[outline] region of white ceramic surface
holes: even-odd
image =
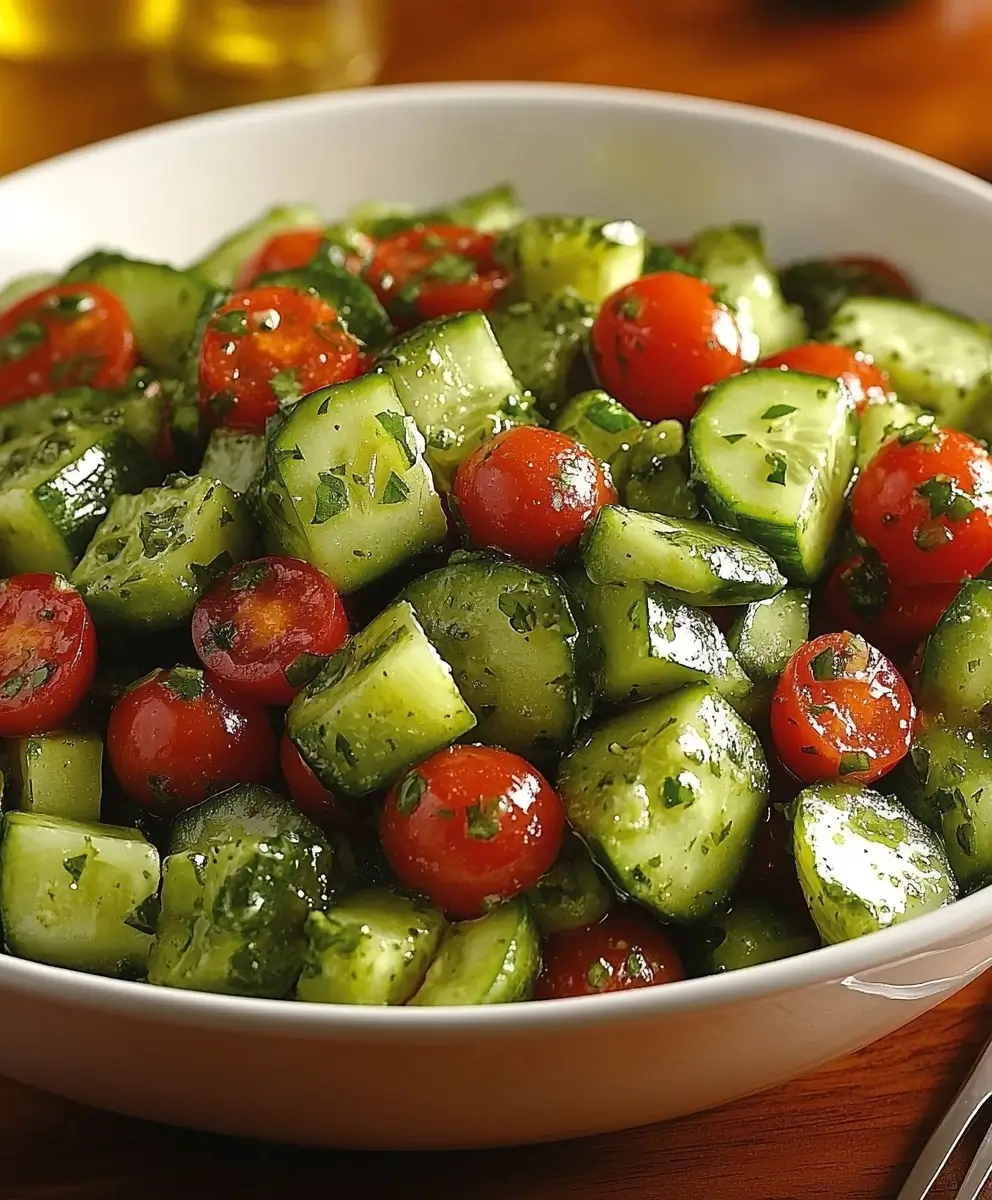
[[[9,958],[0,961],[0,1073],[97,1105],[179,1124],[302,1143],[376,1147],[480,1146],[579,1135],[660,1120],[718,1104],[788,1079],[895,1029],[964,985],[992,961],[992,890],[912,923],[853,943],[730,975],[611,996],[494,1008],[369,1010],[223,998],[88,977]],[[885,254],[911,269],[934,299],[986,316],[992,264],[992,187],[913,154],[830,127],[737,106],[620,90],[532,85],[461,85],[385,89],[294,101],[195,119],[66,156],[0,182],[0,276],[61,264],[98,243],[181,262],[270,202],[317,200],[331,217],[368,196],[432,203],[509,177],[532,208],[634,218],[659,237],[677,237],[708,223],[755,219],[766,223],[774,255],[861,251]]]

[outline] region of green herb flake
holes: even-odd
[[[317,677],[329,660],[329,656],[308,652],[301,652],[285,670],[284,674],[287,681],[292,687],[303,687]]]
[[[586,979],[589,987],[598,992],[604,990],[607,986],[611,978],[611,972],[608,966],[601,960],[597,960],[590,965],[586,974]]]
[[[234,622],[226,622],[208,629],[204,639],[204,647],[208,653],[214,651],[229,652],[233,647],[237,632]]]
[[[694,803],[696,797],[693,788],[674,777],[667,777],[662,787],[662,800],[665,807],[670,808],[681,806],[688,806]]]
[[[57,671],[57,665],[53,663],[45,663],[29,672],[27,678],[32,690],[40,689]]]
[[[973,857],[976,852],[977,845],[974,826],[971,822],[964,822],[957,826],[955,833],[955,839],[962,853],[969,857]]]
[[[301,398],[302,390],[297,368],[289,366],[275,373],[269,380],[269,386],[282,407],[294,404]]]
[[[409,816],[416,810],[420,803],[422,797],[428,786],[427,779],[419,772],[413,769],[405,777],[399,787],[397,793],[396,808],[401,815]]]
[[[315,946],[320,953],[331,953],[347,957],[354,953],[369,934],[366,928],[358,922],[343,922],[328,916],[316,932],[308,925],[308,931]]]
[[[382,494],[381,501],[382,505],[392,505],[406,501],[410,495],[410,488],[395,472],[391,472]]]
[[[47,338],[45,327],[38,320],[30,319],[21,322],[14,330],[0,339],[0,363],[18,362],[45,343]]]
[[[236,308],[228,311],[219,313],[211,319],[211,329],[216,332],[234,336],[240,336],[248,333],[247,314],[245,308]]]
[[[723,440],[732,445],[736,444],[747,436],[745,433],[735,433],[731,434],[723,435]]]
[[[253,560],[242,563],[230,579],[229,586],[232,591],[240,591],[254,588],[271,576],[272,568],[270,564],[263,560]]]
[[[605,432],[612,433],[617,433],[629,428],[637,427],[641,423],[627,409],[608,398],[602,398],[589,405],[585,412],[585,416],[589,423]]]
[[[788,404],[781,403],[770,406],[765,412],[761,414],[761,420],[774,420],[790,414],[796,411],[796,407]]]
[[[338,472],[338,468],[330,471],[322,471],[318,473],[318,484],[315,497],[315,510],[311,524],[319,525],[349,509],[347,484]]]
[[[842,777],[855,773],[863,773],[870,770],[871,762],[869,754],[863,751],[847,751],[840,753],[839,774]]]
[[[916,492],[927,502],[932,519],[946,515],[951,522],[966,519],[975,509],[975,503],[972,497],[957,487],[954,481],[948,475],[938,474],[916,487]]]
[[[350,742],[344,734],[339,732],[336,736],[335,741],[335,752],[344,759],[349,767],[354,767],[357,762],[357,758],[353,750]]]
[[[376,414],[376,420],[389,436],[393,438],[402,451],[407,461],[408,466],[413,466],[417,460],[416,450],[410,436],[410,418],[404,414],[387,411]]]
[[[466,825],[468,836],[475,840],[488,841],[497,836],[501,830],[500,814],[501,810],[501,802],[499,798],[482,799],[476,804],[469,805],[466,809]]]
[[[87,855],[84,851],[84,853],[71,857],[64,858],[63,865],[65,870],[70,876],[72,880],[71,888],[76,887],[85,867],[87,863]]]
[[[765,455],[765,462],[771,469],[765,480],[774,485],[786,486],[787,461],[785,456],[777,452],[770,452]]]
[[[842,663],[838,662],[838,657],[832,647],[827,647],[813,658],[810,663],[810,671],[814,680],[821,682],[835,681],[842,677]]]
[[[508,617],[511,628],[516,632],[523,635],[529,634],[537,628],[538,620],[535,604],[521,602],[514,591],[502,593],[499,597],[498,606],[501,612]]]
[[[139,525],[139,535],[145,557],[153,558],[181,544],[183,518],[187,512],[188,504],[184,502],[168,506],[162,512],[148,511],[141,514]]]
[[[199,699],[205,694],[205,685],[202,672],[194,668],[180,665],[172,668],[161,682],[182,701],[191,702]]]
[[[155,934],[161,906],[159,897],[153,893],[135,907],[129,916],[125,919],[124,924],[143,934],[150,935]]]
[[[233,555],[226,550],[221,552],[207,564],[193,562],[189,563],[189,570],[193,578],[196,589],[202,594],[218,579],[228,571],[234,564]]]

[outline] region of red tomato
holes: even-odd
[[[107,389],[123,386],[137,359],[134,334],[129,316],[116,296],[97,284],[59,284],[33,293],[0,315],[0,405],[84,384]]]
[[[919,299],[917,291],[904,272],[887,260],[871,256],[853,255],[836,257],[825,261],[833,265],[846,268],[849,275],[854,277],[849,284],[851,294],[899,297],[909,299]]]
[[[288,735],[284,733],[279,746],[279,761],[282,774],[293,801],[303,813],[318,824],[325,827],[345,826],[353,824],[349,813],[318,780]]]
[[[192,641],[203,664],[236,694],[269,705],[288,705],[306,681],[313,677],[322,660],[340,648],[349,634],[347,617],[338,592],[329,578],[312,565],[294,558],[272,556],[239,563],[211,587],[196,605],[192,620]]]
[[[616,502],[617,495],[599,460],[568,435],[537,427],[522,426],[501,433],[468,456],[460,465],[452,488],[461,518],[472,540],[480,546],[491,546],[533,563],[549,565],[562,548],[575,544],[590,521],[604,505]]]
[[[235,294],[209,321],[199,356],[199,399],[201,408],[215,423],[264,433],[266,420],[277,411],[280,399],[299,396],[322,387],[354,378],[360,370],[361,350],[359,343],[341,326],[335,309],[316,295],[281,286],[266,286]]]
[[[640,418],[654,422],[667,418],[689,421],[698,406],[700,390],[744,369],[740,333],[734,314],[714,298],[714,289],[702,280],[673,271],[643,276],[615,292],[604,302],[591,332],[591,343],[598,376],[605,389]]]
[[[889,772],[908,751],[913,735],[915,707],[908,687],[891,662],[860,636],[846,632],[824,634],[803,645],[791,658],[779,680],[772,701],[771,728],[774,745],[783,764],[803,783],[840,779],[869,783]]]
[[[850,497],[854,530],[879,553],[892,579],[911,584],[957,583],[980,574],[992,559],[992,459],[981,444],[961,431],[937,428],[922,434],[914,428],[910,436],[898,437],[884,445],[862,472]]]
[[[259,251],[245,262],[235,282],[236,291],[250,288],[256,277],[273,272],[281,272],[306,267],[312,263],[317,254],[323,239],[323,229],[319,227],[309,227],[283,231],[275,234],[263,245]]]
[[[678,954],[663,929],[640,910],[627,906],[613,909],[601,922],[588,928],[551,935],[544,943],[544,967],[535,987],[534,998],[542,1000],[591,995],[659,985],[683,979],[685,973]]]
[[[410,324],[466,311],[490,309],[511,280],[511,272],[495,259],[496,236],[460,226],[436,225],[402,231],[378,242],[365,275],[384,304],[394,315]]]
[[[835,344],[810,342],[786,350],[762,360],[758,365],[764,368],[781,368],[836,379],[846,387],[860,414],[868,405],[885,399],[891,387],[888,375],[875,365],[870,355]]]
[[[160,668],[136,683],[118,700],[110,716],[106,747],[113,770],[127,794],[137,803],[166,818],[236,783],[267,783],[275,772],[276,740],[266,710],[260,705],[236,700],[207,674],[184,665],[167,670]]]
[[[522,758],[505,750],[464,744],[442,750],[408,773],[388,794],[379,820],[383,850],[402,884],[427,895],[436,906],[457,919],[477,916],[490,901],[509,899],[534,884],[551,867],[558,854],[566,825],[561,799],[544,777]]]
[[[22,574],[0,581],[0,737],[13,738],[51,731],[63,725],[86,695],[94,679],[97,657],[97,643],[94,625],[82,596],[59,575]]]

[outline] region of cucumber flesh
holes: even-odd
[[[527,217],[508,232],[504,239],[504,252],[514,267],[519,298],[540,303],[557,294],[568,292],[597,307],[611,294],[640,276],[643,268],[646,240],[644,230],[629,220],[602,221],[587,217],[548,215]]]
[[[103,742],[98,734],[80,730],[52,732],[15,740],[10,745],[10,798],[15,799],[20,810],[87,822],[99,822],[102,784]]]
[[[728,634],[728,644],[743,669],[752,680],[772,682],[778,679],[792,655],[809,640],[810,620],[810,593],[803,589],[786,589],[774,597],[752,603],[736,618]]]
[[[992,696],[992,582],[982,579],[973,579],[965,582],[927,640],[919,672],[918,699],[922,713],[951,723],[981,728],[986,723]]]
[[[601,870],[597,867],[584,844],[575,834],[568,832],[556,863],[526,893],[542,936],[587,928],[599,922],[611,908],[616,899],[614,890]]]
[[[905,403],[893,397],[885,401],[869,405],[860,416],[857,449],[857,468],[862,471],[885,444],[902,431],[919,424],[930,426],[933,422],[933,416],[916,405]]]
[[[604,463],[611,463],[615,456],[626,454],[645,432],[647,426],[622,405],[600,390],[591,390],[574,397],[558,412],[553,425],[554,429],[575,439]]]
[[[782,906],[777,906],[759,897],[734,897],[729,912],[714,915],[700,930],[689,957],[696,960],[698,974],[718,974],[779,960],[814,950],[821,945],[820,937],[807,914]]]

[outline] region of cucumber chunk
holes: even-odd
[[[390,606],[334,655],[320,674],[297,695],[287,713],[286,730],[318,778],[335,793],[358,798],[385,786],[411,767],[474,728],[475,718],[454,684],[451,670],[432,647],[408,602],[399,601]]]
[[[382,349],[393,335],[393,326],[384,308],[375,293],[365,281],[342,267],[338,268],[326,263],[315,267],[263,274],[254,281],[253,287],[276,285],[288,287],[300,292],[315,294],[333,307],[346,330],[371,350]]]
[[[638,278],[642,273],[646,242],[644,230],[629,220],[602,221],[590,217],[546,215],[527,217],[505,235],[502,251],[515,270],[515,289],[524,300],[540,303],[559,293],[570,292],[598,308],[610,294]]]
[[[974,418],[980,417],[992,390],[992,335],[980,324],[957,314],[913,301],[884,297],[858,296],[844,301],[835,313],[824,337],[872,355],[877,365],[889,374],[894,390],[902,402],[916,404],[935,413],[941,425],[967,429]]]
[[[217,427],[210,435],[198,473],[202,477],[219,481],[238,494],[244,495],[260,480],[264,466],[266,445],[264,436],[244,430]]]
[[[533,395],[538,409],[545,417],[553,417],[568,401],[570,375],[583,349],[596,315],[595,306],[568,292],[548,298],[544,302],[517,301],[487,314],[492,330],[515,378],[525,390]]]
[[[699,514],[699,504],[689,481],[689,459],[684,427],[678,420],[664,420],[648,428],[627,452],[615,456],[610,465],[614,480],[620,491],[622,502],[628,509],[693,520]]]
[[[644,433],[648,426],[602,390],[595,389],[578,394],[563,407],[554,420],[553,428],[573,438],[603,462],[608,464],[617,456],[627,453]]]
[[[893,280],[855,263],[826,259],[811,259],[793,263],[778,272],[784,297],[791,303],[799,305],[810,329],[816,336],[822,333],[841,304],[850,298],[859,296],[892,294]]]
[[[928,715],[941,718],[948,722],[976,726],[984,724],[991,710],[987,707],[992,701],[992,582],[977,579],[964,582],[956,598],[946,610],[926,643],[919,674],[918,697],[921,710]]]
[[[125,388],[109,391],[81,387],[32,398],[0,408],[0,445],[27,435],[47,434],[68,423],[80,425],[103,424],[119,426],[149,451],[153,450],[165,416],[165,386],[159,381],[146,378],[143,372],[136,372],[133,381]]]
[[[447,533],[447,521],[423,457],[423,441],[401,405],[388,377],[369,375],[311,393],[292,408],[286,419],[268,439],[265,468],[261,485],[261,506],[271,550],[304,559],[324,571],[341,591],[348,594],[384,575],[404,561],[439,544]]]
[[[519,898],[500,905],[479,919],[456,923],[448,928],[436,957],[428,970],[423,984],[408,1003],[417,1006],[458,1006],[517,1002],[530,999],[541,968],[540,938],[534,916],[525,900]]]
[[[420,987],[439,947],[446,924],[443,915],[429,904],[381,889],[371,889],[349,895],[326,912],[312,912],[306,920],[307,951],[296,991],[297,1000],[323,1003],[404,1005]]]
[[[320,226],[322,222],[319,212],[310,205],[300,204],[271,208],[256,219],[233,233],[215,246],[190,269],[219,288],[231,288],[247,261],[263,247],[275,234],[293,229]]]
[[[545,936],[588,927],[599,922],[611,908],[616,898],[614,890],[594,862],[583,842],[573,833],[568,831],[557,861],[526,894],[541,934]]]
[[[449,491],[457,467],[474,449],[500,432],[519,424],[532,423],[531,400],[523,395],[483,313],[470,312],[426,323],[399,338],[377,361],[376,370],[391,379],[404,409],[413,419],[427,443],[426,456],[439,487]]]
[[[99,822],[102,782],[103,741],[96,733],[72,730],[47,733],[14,740],[10,744],[10,792],[20,810],[86,822]]]
[[[729,912],[715,914],[699,930],[696,942],[689,956],[694,961],[695,973],[703,975],[718,974],[787,958],[816,949],[822,942],[808,915],[757,897],[734,898]]]
[[[36,292],[46,288],[57,282],[57,277],[54,273],[46,272],[35,272],[13,278],[0,287],[0,313],[5,312],[24,299]]]
[[[697,684],[643,704],[602,724],[563,759],[557,780],[569,820],[620,888],[664,921],[687,923],[703,919],[728,897],[741,874],[768,801],[768,770],[758,737],[714,690]]]
[[[451,668],[458,689],[477,719],[473,740],[506,748],[528,758],[543,759],[568,745],[589,704],[588,687],[579,663],[579,632],[568,601],[556,577],[492,555],[482,555],[450,564],[416,580],[401,594],[412,606],[428,638]]]
[[[892,398],[886,401],[868,405],[861,415],[859,426],[856,464],[859,469],[863,469],[873,459],[880,449],[899,433],[913,426],[919,425],[932,426],[934,417],[917,406]]]
[[[789,660],[797,650],[809,640],[810,618],[810,593],[803,589],[787,589],[773,597],[751,603],[734,621],[727,638],[731,650],[748,676],[755,681],[777,681]]]
[[[856,784],[826,783],[806,788],[793,803],[794,853],[800,882],[813,918],[824,941],[830,945],[885,928],[946,905],[957,898],[957,888],[945,852],[936,836],[900,803]]]
[[[179,626],[188,620],[199,598],[217,577],[238,561],[250,556],[255,531],[243,501],[221,482],[175,474],[160,487],[147,489],[138,495],[117,497],[71,578],[84,597],[98,626],[142,632]]]
[[[142,447],[128,432],[111,424],[77,425],[68,422],[39,435],[26,435],[0,447],[0,572],[9,575],[27,571],[71,573],[116,498],[144,487],[162,474]]]
[[[660,594],[698,606],[729,606],[765,599],[780,592],[787,584],[769,553],[741,536],[701,521],[690,521],[633,511],[610,505],[600,510],[583,539],[582,556],[587,576],[596,584],[639,582],[652,583]]]
[[[157,909],[160,868],[158,852],[138,830],[81,822],[35,812],[7,812],[3,817],[3,835],[0,844],[0,910],[6,947],[11,954],[40,962],[98,974],[133,977],[143,973],[149,954]]]
[[[515,187],[508,183],[502,183],[446,204],[427,210],[415,211],[409,203],[371,200],[353,207],[346,216],[345,223],[353,226],[377,240],[416,226],[442,224],[466,226],[484,232],[501,232],[517,224],[524,216]]]
[[[716,522],[739,530],[771,553],[786,576],[795,583],[812,583],[825,568],[828,551],[842,515],[846,491],[853,472],[857,432],[856,417],[847,392],[838,382],[793,371],[756,370],[726,379],[712,389],[691,422],[689,440],[694,474],[703,486],[707,506]]]
[[[313,822],[282,796],[266,787],[255,784],[239,784],[184,810],[175,818],[169,832],[169,855],[192,852],[207,853],[214,844],[239,837],[258,840],[291,836],[313,841],[326,841]],[[326,889],[330,887],[329,878],[321,884]]]
[[[808,333],[800,308],[785,301],[777,277],[768,262],[760,226],[741,224],[722,228],[709,229],[699,233],[692,243],[690,259],[706,280],[718,290],[719,297],[734,310],[742,337],[742,353],[746,362],[753,362],[804,341]]]

